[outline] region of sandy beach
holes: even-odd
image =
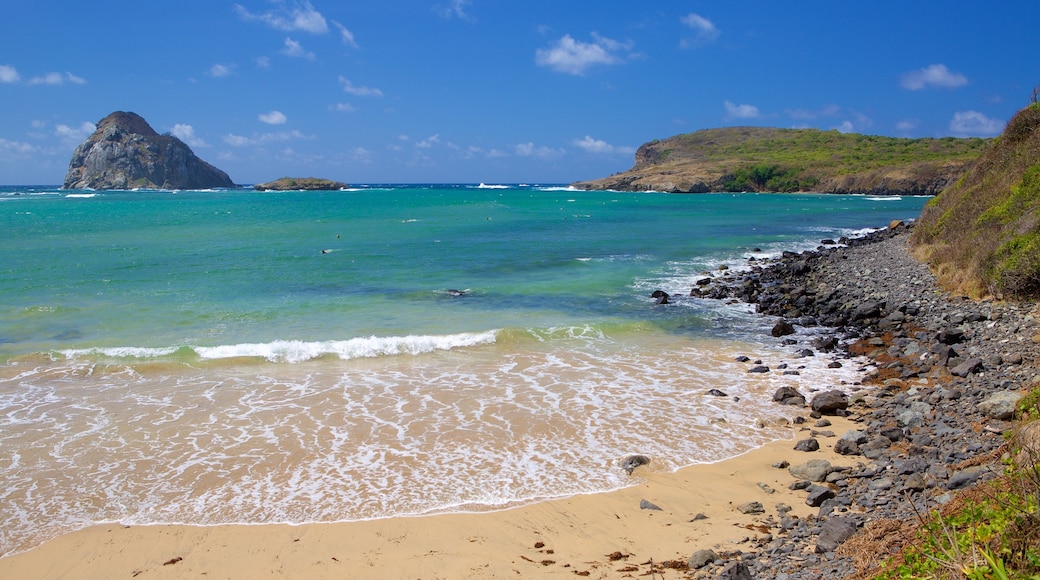
[[[690,555],[703,548],[720,553],[753,550],[760,535],[758,522],[777,517],[776,504],[786,503],[801,518],[817,511],[805,504],[805,494],[787,489],[795,479],[787,470],[772,466],[785,460],[794,465],[813,459],[825,459],[837,465],[853,464],[854,459],[833,454],[833,438],[821,437],[821,450],[810,454],[793,450],[795,441],[809,436],[808,426],[792,426],[791,437],[719,463],[693,466],[674,473],[654,472],[651,466],[639,468],[632,476],[640,483],[615,492],[571,497],[491,513],[441,515],[346,523],[295,526],[279,525],[197,527],[164,525],[128,527],[116,524],[96,526],[62,536],[35,549],[0,560],[0,578],[406,578],[410,579],[575,576],[594,578],[622,578],[648,575],[652,561],[659,576],[680,578],[686,571],[666,567],[673,562],[685,565]],[[766,513],[746,516],[736,507],[751,500],[761,502]],[[845,419],[831,418],[833,424],[825,429],[840,437],[853,425]],[[661,510],[641,509],[643,500],[659,506]],[[808,409],[791,409],[807,415]]]

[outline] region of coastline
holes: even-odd
[[[146,526],[98,525],[61,536],[27,552],[0,559],[0,576],[14,578],[174,578],[193,577],[248,578],[457,578],[582,576],[592,578],[621,578],[648,574],[653,561],[655,573],[666,578],[683,578],[688,557],[699,549],[711,549],[721,556],[733,556],[760,544],[779,503],[791,506],[791,514],[806,518],[816,511],[805,504],[802,492],[788,489],[795,480],[788,470],[772,466],[782,460],[797,465],[811,458],[843,463],[844,458],[826,449],[810,454],[792,448],[801,428],[792,427],[791,436],[718,463],[691,466],[670,474],[641,467],[632,474],[641,483],[617,491],[552,500],[496,512],[449,514],[343,523],[299,525],[239,525],[204,527],[169,525]],[[763,504],[765,514],[742,514],[736,507],[755,500]],[[831,429],[841,433],[852,427],[848,420],[835,418]],[[659,506],[660,510],[640,508],[644,500]]]
[[[741,274],[716,273],[698,292],[705,297],[753,302],[763,315],[790,320],[793,332],[785,340],[825,353],[836,347],[818,338],[812,343],[794,327],[825,325],[839,346],[874,361],[859,392],[849,387],[845,402],[822,418],[814,403],[779,407],[776,416],[793,420],[791,436],[729,460],[668,473],[639,468],[640,484],[605,494],[578,496],[489,513],[440,515],[334,524],[191,527],[102,525],[67,534],[30,551],[0,559],[0,576],[27,578],[149,577],[304,578],[468,578],[576,575],[594,578],[636,577],[652,573],[667,578],[715,578],[724,566],[749,578],[840,578],[855,573],[860,562],[842,544],[889,526],[912,525],[914,511],[935,509],[958,491],[997,475],[1004,436],[1013,424],[985,404],[996,395],[1017,393],[1037,384],[1035,344],[1040,340],[1035,306],[972,301],[940,292],[927,268],[910,258],[906,245],[908,227],[894,226],[845,246],[789,255]],[[780,461],[796,466],[811,460],[828,461],[824,481],[795,477]],[[888,532],[886,541],[868,548],[874,566],[899,547],[900,534]],[[712,549],[717,560],[693,571],[686,568],[692,553]],[[743,514],[737,507],[756,500],[762,504],[762,513]],[[806,438],[817,440],[819,450],[795,451]],[[644,500],[663,509],[642,509]],[[815,385],[822,393],[835,385]]]

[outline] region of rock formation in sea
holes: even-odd
[[[227,174],[197,157],[188,146],[175,136],[158,134],[141,116],[131,112],[116,111],[98,122],[96,131],[76,148],[63,184],[64,189],[122,189],[145,188],[174,189],[200,189],[235,186]]]
[[[312,191],[339,190],[349,187],[346,183],[313,177],[301,178],[284,177],[270,182],[254,184],[254,189],[258,191],[290,191],[305,190]]]

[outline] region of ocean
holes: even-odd
[[[806,194],[672,194],[575,191],[564,186],[482,185],[370,186],[335,192],[173,191],[65,191],[52,187],[0,187],[0,555],[23,551],[66,532],[99,523],[196,525],[330,522],[499,509],[555,498],[613,490],[639,482],[619,468],[621,459],[635,452],[653,457],[650,469],[668,471],[738,455],[788,433],[773,420],[789,414],[770,401],[775,388],[829,389],[858,379],[855,363],[831,370],[824,356],[802,358],[768,334],[774,321],[756,316],[748,305],[690,298],[689,291],[709,270],[747,267],[749,259],[814,248],[825,238],[837,239],[917,216],[927,198]],[[796,368],[801,374],[749,374],[739,355]],[[659,288],[673,295],[673,304],[657,305],[650,294]]]

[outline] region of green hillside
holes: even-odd
[[[931,264],[944,284],[973,296],[991,295],[1024,298],[1040,298],[1040,103],[1034,102],[1011,118],[1003,133],[979,159],[972,169],[952,186],[930,202],[923,211],[913,239],[917,255]]]
[[[816,191],[844,193],[901,194],[935,194],[954,182],[988,146],[988,139],[929,138],[912,139],[844,133],[811,129],[788,129],[753,127],[732,127],[704,130],[649,142],[641,146],[635,156],[635,166],[630,170],[602,179],[573,184],[584,189],[652,190],[680,192],[739,191]]]

